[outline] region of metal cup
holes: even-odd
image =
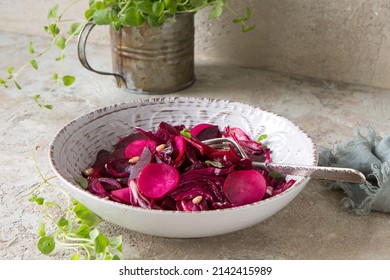
[[[104,75],[113,75],[116,79],[118,87],[123,87],[132,92],[147,94],[161,94],[173,92],[187,88],[195,82],[194,65],[194,13],[177,14],[175,22],[167,22],[159,27],[151,27],[146,24],[139,27],[123,27],[117,32],[111,26],[110,31],[113,72],[106,72],[93,69],[88,62],[86,55],[86,45],[88,37],[95,24],[91,23],[86,24],[79,35],[78,42],[78,54],[81,64],[87,69],[96,73]]]

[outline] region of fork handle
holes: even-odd
[[[341,181],[349,182],[354,183],[362,183],[366,181],[365,176],[359,171],[355,169],[338,167],[311,166],[304,165],[284,164],[271,163],[253,162],[253,166],[268,170],[269,171],[280,173],[287,175],[294,175],[298,176],[309,177],[317,179],[323,179]]]

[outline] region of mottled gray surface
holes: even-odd
[[[154,237],[131,232],[103,221],[102,230],[112,236],[122,234],[124,239],[124,257],[148,259],[390,259],[389,215],[384,213],[372,213],[367,216],[357,216],[342,209],[340,203],[343,194],[339,192],[329,192],[321,181],[312,180],[301,194],[288,207],[264,222],[248,229],[218,237],[180,240]],[[39,109],[31,97],[37,92],[43,93],[48,89],[51,73],[48,69],[51,64],[47,59],[40,61],[41,71],[25,73],[19,80],[26,90],[22,92],[12,89],[1,89],[0,100],[0,164],[1,168],[0,187],[0,259],[34,259],[63,258],[60,253],[52,257],[41,255],[36,248],[37,236],[37,221],[43,217],[36,207],[21,196],[32,189],[39,180],[32,156],[36,146],[41,146],[37,154],[37,161],[43,172],[49,176],[53,175],[48,162],[48,146],[52,138],[63,125],[82,114],[110,104],[147,97],[132,94],[116,89],[111,78],[92,74],[81,68],[73,51],[67,55],[65,70],[76,74],[79,80],[72,88],[57,88],[46,100],[56,106],[53,111]],[[308,132],[319,146],[333,147],[336,143],[352,138],[356,127],[364,128],[370,123],[380,135],[389,134],[389,115],[390,91],[303,78],[229,65],[212,63],[205,60],[196,60],[197,82],[189,89],[167,96],[193,96],[228,99],[252,104],[279,114],[292,120]],[[4,69],[11,63],[16,66],[26,60],[25,47],[29,37],[8,33],[0,33],[0,69]],[[97,56],[96,67],[110,67],[110,60],[104,49],[91,45],[89,49],[91,56]],[[38,46],[42,43],[38,38],[34,38]]]

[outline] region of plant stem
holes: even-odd
[[[126,3],[124,7],[119,11],[118,16],[118,17],[124,14],[126,10],[131,3],[133,1],[126,1]]]
[[[225,4],[223,5],[225,6],[228,11],[229,9],[229,11],[234,17],[238,17],[240,15],[231,7],[229,6],[231,5]]]

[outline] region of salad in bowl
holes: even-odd
[[[273,173],[253,166],[252,161],[257,161],[317,165],[317,151],[311,138],[295,124],[282,116],[248,105],[232,101],[178,97],[139,100],[105,107],[81,116],[64,126],[53,139],[50,148],[50,161],[53,169],[62,182],[65,189],[78,201],[109,222],[142,233],[166,237],[187,238],[213,236],[243,229],[263,221],[282,209],[295,198],[308,182],[308,178]],[[249,157],[244,157],[231,145],[216,146],[206,143],[208,139],[233,139]]]

